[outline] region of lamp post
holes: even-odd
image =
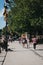
[[[4,14],[4,19],[6,22],[6,33],[5,44],[5,51],[7,51],[7,46],[8,46],[7,42],[8,42],[7,36],[7,32],[8,22],[8,11],[7,13],[8,6],[10,2],[10,0],[4,0],[4,11],[3,16]]]
[[[7,6],[4,6],[4,11],[3,16],[4,14],[4,19],[6,22],[6,31],[5,42],[5,51],[7,51],[7,47],[8,45],[7,42],[8,44],[7,33],[7,22],[8,24],[7,19],[8,15],[7,10]]]
[[[5,45],[5,51],[7,51],[7,46],[8,46],[7,42],[8,42],[7,36],[7,32],[8,22],[8,14],[7,10],[10,3],[11,6],[10,0],[4,0],[4,11],[3,16],[4,14],[4,19],[6,22],[6,35],[5,42],[6,40]]]

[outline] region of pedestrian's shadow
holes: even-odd
[[[36,51],[43,51],[43,49],[36,49]]]
[[[13,50],[9,48],[7,51],[8,53],[9,51],[12,52]]]

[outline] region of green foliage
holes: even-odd
[[[13,32],[16,31],[21,33],[24,32],[29,32],[32,28],[30,27],[32,27],[36,30],[38,25],[38,28],[40,25],[42,29],[43,27],[43,1],[41,0],[14,0],[16,1],[12,2],[14,4],[11,5],[10,3],[10,10],[11,9],[8,16],[8,22],[9,26],[8,24],[9,30],[12,30]],[[14,6],[12,7],[11,8],[12,5]]]

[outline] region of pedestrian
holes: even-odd
[[[33,48],[36,49],[37,39],[38,38],[34,37],[32,38]]]
[[[27,40],[27,49],[29,47],[30,41],[28,37]]]
[[[21,37],[19,37],[19,43],[21,43]]]
[[[24,48],[26,43],[27,45],[27,40],[25,34],[23,34],[22,37],[22,42]]]

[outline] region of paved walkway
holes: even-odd
[[[31,47],[27,49],[28,48],[23,48],[22,45],[20,45],[18,41],[14,41],[16,42],[9,43],[9,49],[7,53],[7,56],[6,57],[3,65],[43,65],[43,57],[41,53],[39,55],[38,55],[37,51],[36,51],[32,48]],[[42,49],[42,51],[43,51],[43,50]],[[40,55],[41,54],[41,57]]]
[[[4,62],[7,54],[5,51],[2,51],[0,54],[0,65],[3,65]]]

